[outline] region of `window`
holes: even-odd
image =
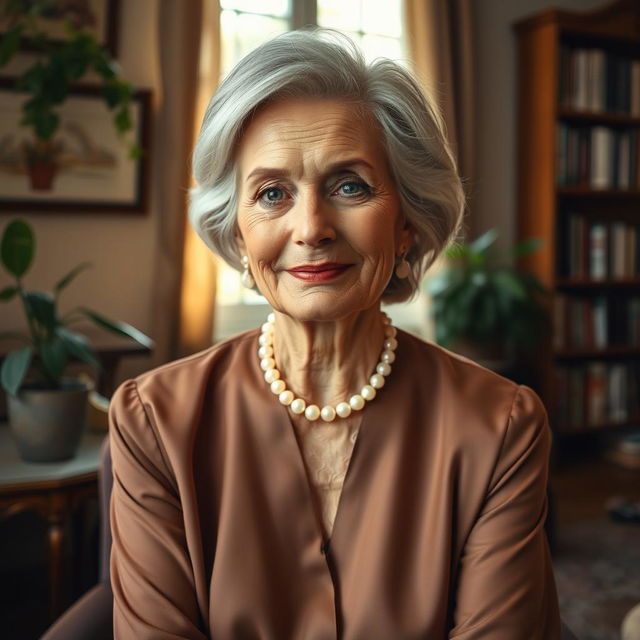
[[[221,26],[222,48],[221,73],[223,78],[242,57],[263,42],[292,28],[291,0],[221,0]]]
[[[311,24],[337,29],[350,36],[360,46],[369,61],[377,57],[391,58],[402,64],[406,64],[402,29],[401,0],[283,0],[221,0],[222,78],[226,75],[241,58],[264,41],[288,30]],[[218,259],[218,277],[215,330],[217,340],[244,330],[260,326],[266,316],[268,305],[263,297],[242,285],[239,273]],[[425,302],[420,298],[415,302],[405,305],[394,305],[387,310],[398,326],[404,326],[419,333],[424,333],[423,326],[426,321]]]

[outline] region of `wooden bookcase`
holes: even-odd
[[[575,434],[611,432],[640,425],[640,322],[637,309],[640,302],[640,116],[629,80],[640,66],[640,0],[618,0],[592,12],[548,10],[513,24],[517,45],[518,170],[517,238],[543,237],[544,248],[522,259],[519,265],[535,274],[551,292],[548,309],[554,329],[535,359],[537,389],[546,405],[554,432],[561,438]],[[621,242],[626,244],[622,261]]]

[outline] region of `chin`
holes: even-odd
[[[300,322],[327,322],[338,321],[363,311],[375,305],[375,301],[357,299],[359,300],[350,299],[350,296],[322,295],[313,296],[313,301],[310,295],[293,300],[289,300],[284,304],[274,306],[275,309],[289,316],[293,319]]]

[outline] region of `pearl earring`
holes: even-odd
[[[410,265],[406,258],[407,252],[408,251],[404,251],[402,255],[400,260],[395,269],[395,275],[400,279],[405,279],[409,276],[410,272]]]
[[[248,288],[253,288],[255,285],[255,281],[250,271],[249,266],[249,260],[247,255],[243,255],[241,260],[244,270],[241,276],[241,280],[244,286]]]

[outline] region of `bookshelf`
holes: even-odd
[[[550,9],[513,24],[517,45],[518,170],[517,233],[519,240],[533,236],[545,238],[544,249],[521,259],[520,266],[534,273],[551,292],[548,311],[552,320],[553,331],[531,365],[536,371],[537,389],[546,405],[554,432],[561,437],[590,433],[612,432],[640,425],[640,1],[618,0],[589,13]]]

